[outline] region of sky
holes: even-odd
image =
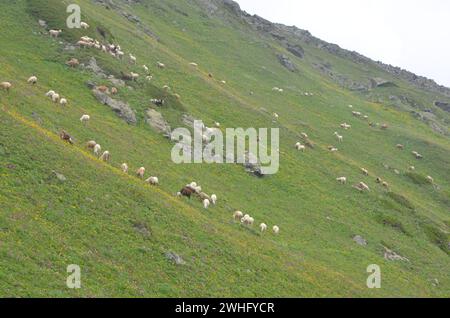
[[[356,51],[374,60],[400,67],[435,80],[439,84],[450,87],[450,1],[446,0],[296,0],[237,0],[243,10],[251,14],[256,14],[270,21],[291,25],[308,30],[315,36],[325,41],[337,44],[343,48]]]

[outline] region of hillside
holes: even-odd
[[[450,90],[413,74],[371,60],[322,41],[299,29],[277,25],[243,12],[230,0],[17,0],[0,2],[0,41],[0,82],[7,81],[13,85],[9,92],[0,90],[0,297],[450,297]],[[219,121],[222,132],[228,127],[280,128],[280,165],[278,174],[256,177],[237,164],[174,164],[170,158],[174,143],[148,122],[148,109],[160,114],[170,128],[189,127],[186,118],[201,119],[209,128]],[[177,191],[194,180],[208,193],[218,194],[218,204],[205,210],[199,200],[176,197]],[[93,47],[83,48],[76,44],[85,35],[104,43],[119,44],[125,55],[121,60]],[[78,3],[89,29],[67,29],[66,5]],[[378,263],[382,272],[382,289],[367,289],[367,266]],[[78,264],[81,268],[82,289],[66,288],[67,265]],[[98,101],[105,96],[92,89],[102,85],[118,88],[112,107]],[[109,162],[100,161],[85,144],[93,139],[112,154]],[[237,209],[255,217],[253,228],[241,225],[232,219]],[[144,165],[147,177],[158,176],[160,186],[148,186],[133,173]],[[69,101],[64,107],[44,95],[53,89]],[[306,142],[302,134],[307,133],[314,147],[300,153],[293,145]],[[359,192],[351,186],[360,182],[368,184],[370,192]],[[59,138],[63,129],[75,140],[73,146]],[[75,57],[81,64],[72,68],[65,63]],[[270,229],[261,235],[258,227],[264,221]],[[36,86],[26,83],[31,75],[39,77]],[[90,114],[89,124],[79,123],[82,114]],[[165,99],[163,107],[150,103],[150,99]],[[51,38],[50,29],[62,29],[58,38]],[[377,176],[390,184],[388,189],[376,183]],[[387,248],[403,259],[388,259]],[[354,239],[359,234],[368,244],[358,245]],[[347,176],[347,185],[340,185],[335,178]],[[120,168],[125,161],[131,169],[126,175]],[[132,72],[140,74],[135,82],[126,77]],[[279,236],[271,232],[272,225],[280,226]],[[144,63],[153,79],[145,79]],[[424,158],[418,161],[411,152],[419,152]],[[339,126],[344,122],[352,126],[348,131]],[[337,146],[339,152],[329,152],[329,145]],[[345,137],[339,144],[334,131]],[[369,117],[353,117],[352,110]],[[368,177],[361,173],[362,166],[369,171]],[[134,65],[128,54],[137,57]]]

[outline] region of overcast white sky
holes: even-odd
[[[450,87],[450,1],[446,0],[237,0],[243,10],[251,14],[257,14],[271,21],[291,25],[308,30],[315,36],[323,40],[337,44],[344,48],[356,51],[373,59],[404,68],[413,72],[433,79],[440,84]]]

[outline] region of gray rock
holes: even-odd
[[[128,104],[124,102],[113,99],[106,94],[98,90],[94,89],[92,91],[97,100],[103,104],[109,106],[118,116],[124,120],[129,124],[136,124],[137,122],[136,116],[134,112]]]
[[[362,236],[358,235],[356,235],[353,239],[357,244],[363,246],[367,246],[367,242]]]
[[[170,137],[171,132],[171,128],[169,124],[165,121],[161,113],[151,108],[147,110],[146,115],[146,122],[154,129],[159,132],[164,134],[166,137]]]
[[[298,69],[297,68],[287,56],[283,54],[277,54],[277,57],[280,63],[289,70],[289,71],[294,72]]]
[[[173,262],[177,265],[185,265],[186,263],[183,259],[182,257],[177,254],[173,252],[167,252],[165,255],[168,260]]]

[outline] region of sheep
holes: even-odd
[[[82,118],[81,116],[80,120],[83,125],[86,125],[90,120],[90,116],[85,114],[86,115],[82,115]]]
[[[344,184],[348,183],[347,182],[347,178],[345,177],[340,177],[336,179],[339,183]]]
[[[160,62],[157,62],[157,67],[160,69],[165,69],[166,67],[166,65]]]
[[[106,151],[100,156],[100,160],[106,162],[110,160],[111,156],[109,152],[110,151]]]
[[[159,180],[158,178],[153,176],[153,177],[148,178],[145,182],[151,185],[155,186],[159,185]]]
[[[66,131],[62,130],[59,135],[61,139],[73,145],[73,143],[74,143],[72,138]]]
[[[36,76],[32,76],[26,81],[30,84],[35,85],[37,83],[38,79]]]
[[[361,168],[362,173],[366,176],[370,175],[369,174],[368,170],[364,168]]]
[[[129,57],[132,64],[136,64],[137,60],[135,56],[133,56],[130,52]]]
[[[339,135],[336,131],[334,134],[339,142],[342,142],[343,140],[343,136]]]
[[[275,225],[272,229],[274,234],[277,235],[279,234],[280,230],[280,228],[279,227]]]
[[[81,22],[80,25],[80,27],[84,29],[88,29],[90,27],[89,24],[88,24],[85,22]]]
[[[90,140],[92,141],[89,141],[86,143],[86,147],[89,149],[94,149],[97,144],[94,140]]]
[[[211,197],[211,201],[213,205],[216,205],[217,201],[217,197],[216,194],[212,194]]]
[[[116,95],[118,93],[118,89],[116,87],[112,87],[111,90],[111,94]]]
[[[427,176],[427,179],[430,183],[434,184],[434,180],[431,176]]]
[[[140,75],[138,73],[130,72],[131,77],[133,81],[136,81],[139,77]]]
[[[62,106],[66,106],[68,102],[66,98],[61,98],[60,101],[60,105]]]
[[[188,186],[187,186],[183,188],[180,192],[181,195],[189,198],[190,199],[193,193],[194,195],[195,191],[195,190]]]
[[[240,222],[244,216],[244,214],[240,211],[235,211],[233,215],[233,217],[235,221],[239,221]]]
[[[51,98],[54,103],[55,103],[59,102],[60,98],[60,95],[57,93],[56,93],[52,95]]]
[[[300,151],[304,152],[306,149],[306,147],[299,142],[295,145],[295,148],[299,151]]]
[[[204,199],[203,202],[203,206],[205,209],[209,209],[208,208],[210,205],[210,201],[208,199]]]
[[[397,144],[396,147],[401,150],[404,150],[404,146],[401,144]]]
[[[263,233],[267,230],[267,225],[265,223],[261,223],[259,227],[262,234]]]
[[[0,87],[8,92],[9,92],[10,88],[11,90],[12,84],[9,82],[1,82],[0,85]]]
[[[146,171],[145,167],[140,167],[136,172],[136,176],[142,179],[143,179],[145,174],[145,169]]]
[[[55,91],[51,90],[49,91],[45,94],[46,97],[50,97],[51,98],[55,93]]]
[[[98,156],[99,156],[102,149],[101,145],[97,144],[94,146],[94,154]]]
[[[61,32],[62,34],[62,30],[50,30],[49,33],[51,37],[57,38],[60,34]]]

